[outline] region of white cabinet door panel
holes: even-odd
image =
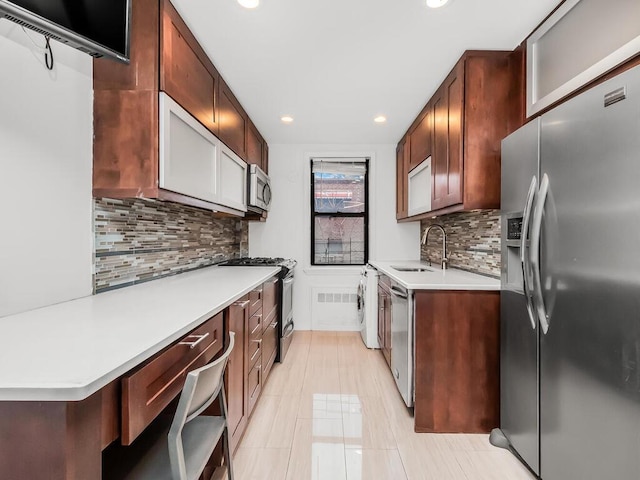
[[[165,94],[161,92],[160,97],[160,159],[159,186],[164,189],[212,202],[218,202],[219,194],[219,183],[218,178],[220,141],[178,104]]]
[[[245,212],[247,211],[247,201],[246,197],[247,191],[247,164],[230,149],[225,145],[221,143],[220,160],[220,183],[219,187],[220,195],[218,201],[222,205]]]

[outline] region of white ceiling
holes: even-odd
[[[269,144],[316,143],[367,144],[374,143],[396,143],[451,69],[465,49],[514,49],[541,21],[558,4],[560,0],[454,0],[444,8],[434,10],[426,7],[423,0],[263,0],[257,9],[247,11],[234,0],[172,0],[175,5]],[[280,123],[280,116],[290,114],[296,120],[290,126]],[[373,117],[384,114],[388,120],[386,124],[374,124]]]

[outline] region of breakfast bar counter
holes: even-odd
[[[279,271],[276,267],[213,267],[195,271],[18,314],[0,318],[0,479],[75,480],[101,479],[101,451],[119,435],[119,422],[126,406],[120,404],[120,378],[132,370],[136,371],[150,359],[178,347],[188,366],[198,366],[222,351],[224,341],[223,310]],[[182,387],[176,385],[184,372],[181,366],[167,381],[173,392]],[[162,389],[159,394],[169,397]]]

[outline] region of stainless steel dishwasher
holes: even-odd
[[[394,379],[406,405],[412,408],[414,403],[414,361],[413,338],[414,327],[413,322],[414,312],[413,291],[407,289],[398,283],[392,280],[391,285],[391,368]]]

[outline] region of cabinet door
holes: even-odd
[[[260,358],[248,373],[247,380],[248,389],[247,400],[248,413],[251,414],[256,404],[262,389],[263,377],[261,358]]]
[[[223,81],[220,82],[219,109],[219,138],[238,155],[242,158],[246,160],[246,134],[248,118],[242,107],[226,83]]]
[[[263,139],[262,160],[262,168],[264,172],[268,174],[269,166],[269,151],[268,144]]]
[[[212,65],[207,65],[206,55],[173,7],[166,2],[163,9],[162,36],[161,72],[161,89],[165,91],[170,95],[210,131],[217,135],[218,129],[216,114],[217,86],[219,77]]]
[[[246,197],[247,191],[247,165],[243,160],[224,144],[221,144],[219,179],[219,192],[218,203],[231,208],[245,212],[247,211],[247,201]]]
[[[463,163],[462,154],[464,74],[464,62],[460,62],[433,97],[434,117],[434,129],[432,166],[434,178],[434,183],[432,209],[435,210],[457,204],[462,203],[462,185]]]
[[[226,311],[228,330],[235,332],[235,346],[230,355],[227,368],[227,418],[231,435],[231,450],[234,450],[245,428],[248,417],[248,386],[247,382],[248,368],[247,358],[248,335],[247,329],[249,305],[248,296],[244,296],[240,301],[230,305]]]
[[[160,112],[159,187],[168,190],[211,202],[217,202],[219,196],[219,183],[218,179],[220,142],[214,135],[205,128],[184,109],[166,94],[160,93]]]
[[[409,171],[421,164],[425,159],[431,155],[432,146],[433,124],[433,109],[430,102],[423,111],[423,116],[420,121],[410,133],[410,146]]]
[[[262,165],[263,149],[263,144],[264,142],[261,135],[251,121],[248,122],[246,145],[247,151],[247,163],[257,165],[264,170]]]
[[[407,152],[409,148],[409,138],[407,137],[398,144],[396,152],[396,210],[397,214],[395,218],[400,219],[406,218],[408,214],[408,172],[406,167],[408,159]]]

